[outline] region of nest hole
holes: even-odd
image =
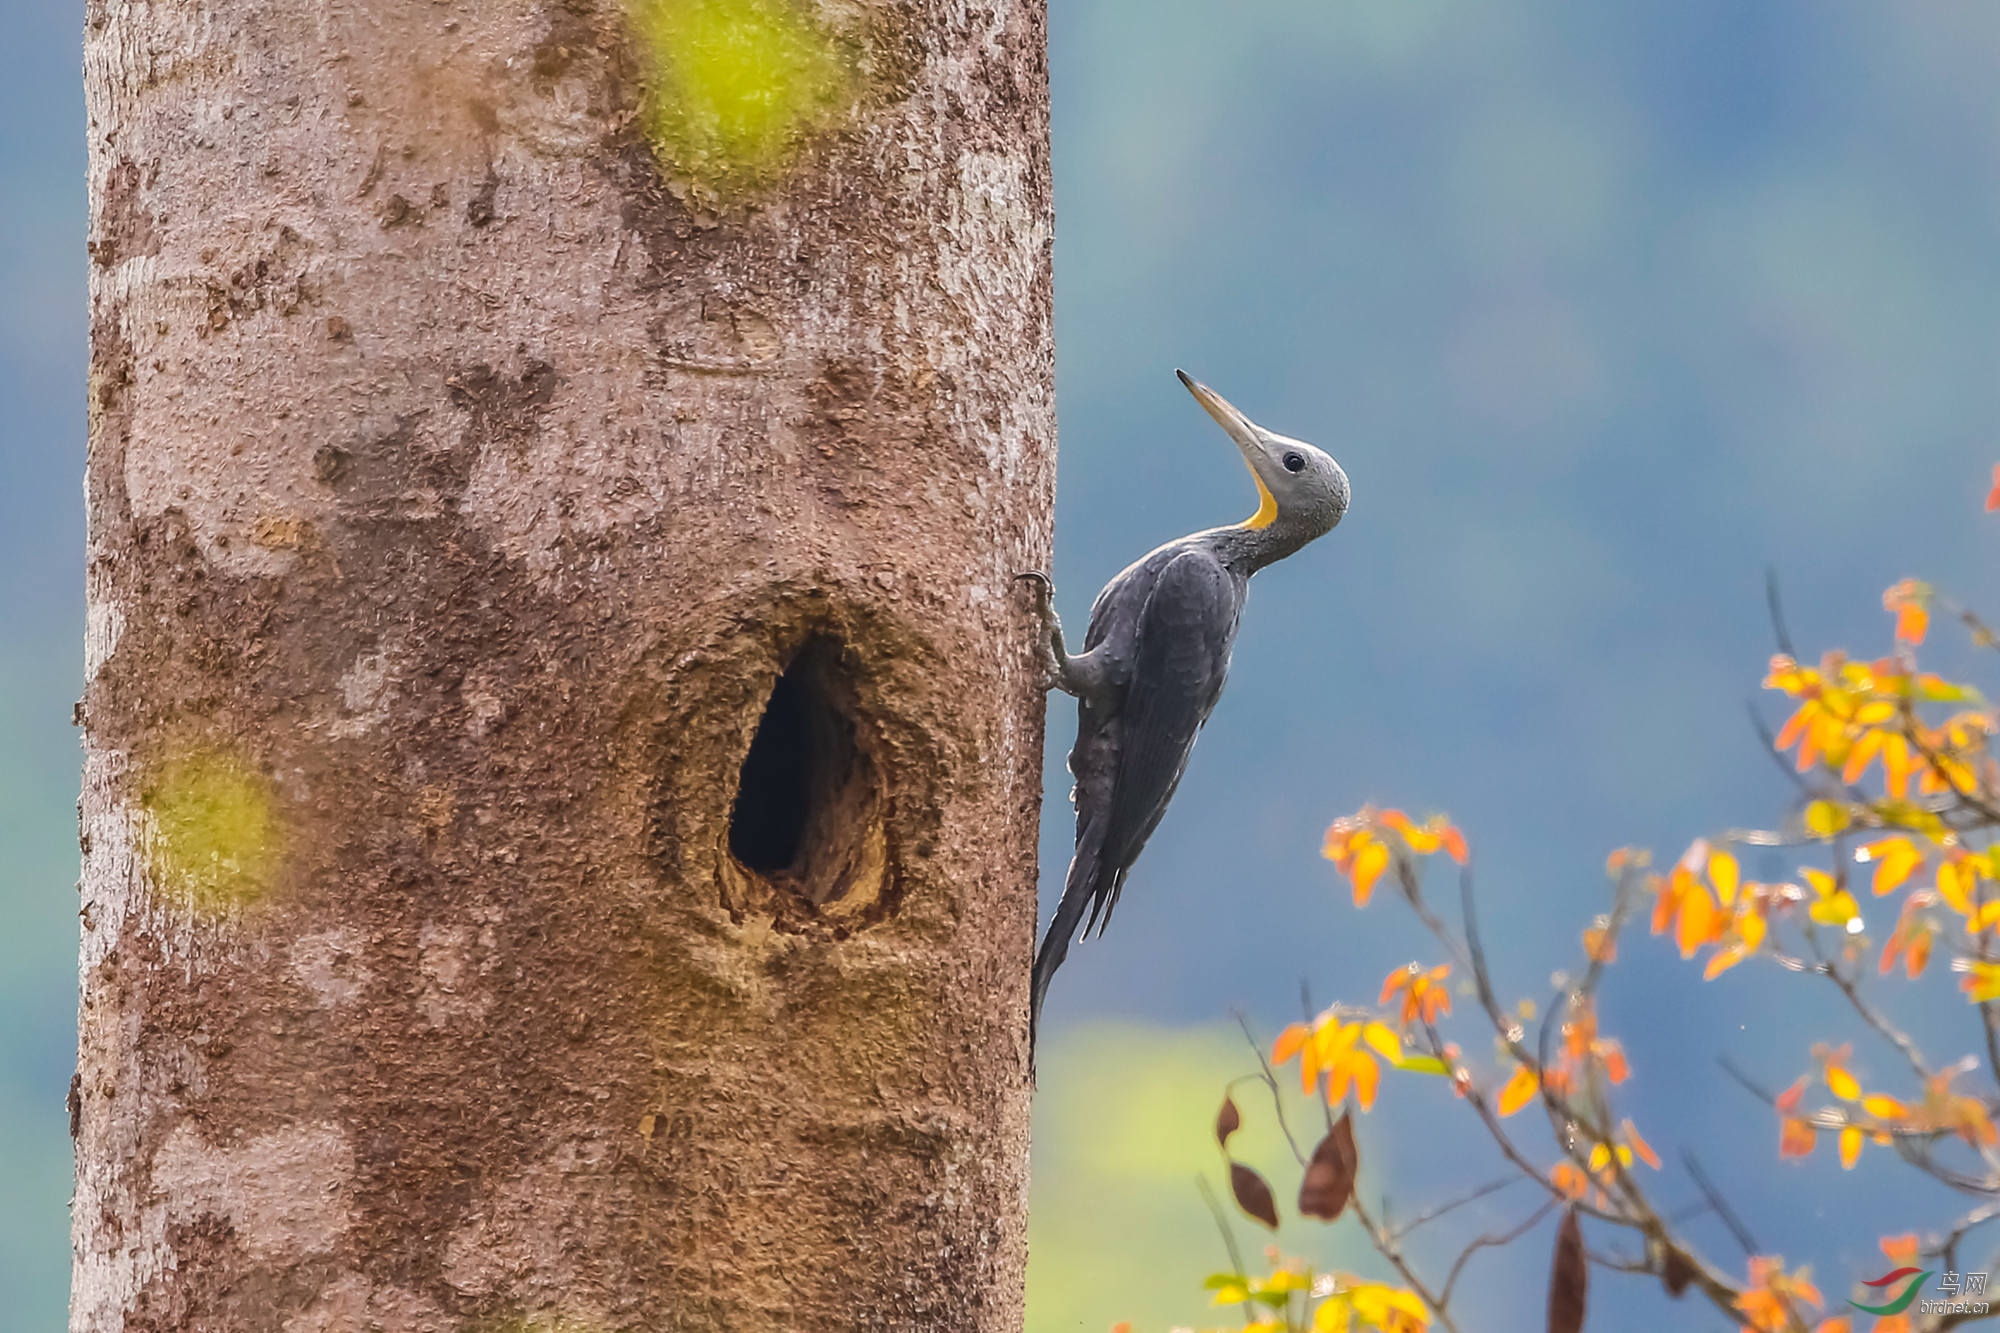
[[[875,767],[856,722],[852,694],[840,672],[838,645],[816,638],[801,649],[774,685],[743,763],[728,829],[728,850],[739,867],[822,908],[837,904],[855,909],[879,901],[885,865],[885,844]]]

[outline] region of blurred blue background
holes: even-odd
[[[1191,1176],[1215,1163],[1205,1132],[1222,1081],[1253,1066],[1223,1016],[1239,1007],[1266,1036],[1296,1014],[1301,980],[1320,999],[1372,1000],[1385,971],[1427,950],[1391,901],[1357,914],[1316,850],[1325,822],[1369,800],[1449,811],[1471,835],[1504,988],[1540,997],[1603,899],[1602,856],[1627,841],[1675,855],[1696,834],[1782,818],[1790,791],[1744,719],[1771,644],[1761,581],[1778,571],[1800,648],[1886,649],[1880,590],[1904,574],[1928,575],[1989,610],[2000,605],[1979,499],[2000,441],[2000,12],[1986,0],[1891,6],[1854,0],[1514,0],[1053,0],[1060,410],[1059,604],[1076,625],[1104,579],[1157,541],[1248,513],[1253,500],[1233,451],[1171,379],[1185,365],[1270,427],[1324,444],[1348,466],[1357,498],[1334,536],[1257,579],[1226,694],[1106,939],[1074,950],[1049,1000],[1037,1136],[1030,1326],[1037,1331],[1207,1323],[1198,1280],[1224,1260]],[[0,1284],[11,1328],[61,1327],[67,1269],[65,1090],[72,1061],[75,747],[68,716],[79,678],[85,309],[78,0],[14,0],[0,54],[0,1022]],[[1766,1250],[1815,1265],[1833,1300],[1879,1267],[1875,1236],[1941,1225],[1951,1206],[1871,1151],[1845,1176],[1825,1152],[1778,1169],[1771,1115],[1720,1078],[1712,1057],[1728,1052],[1778,1086],[1806,1067],[1808,1043],[1852,1028],[1810,988],[1747,966],[1706,987],[1657,941],[1630,940],[1604,1006],[1634,1056],[1627,1105],[1663,1153],[1698,1149]],[[1404,1214],[1495,1174],[1446,1088],[1404,1075],[1363,1126],[1364,1190],[1392,1189]],[[1547,1235],[1476,1261],[1460,1288],[1480,1329],[1539,1328]],[[1634,1282],[1598,1279],[1595,1327],[1726,1326]],[[1965,1011],[1944,978],[1895,1004],[1947,1060],[1973,1045]],[[1052,725],[1044,900],[1051,906],[1067,854],[1066,707]],[[1525,1210],[1526,1195],[1499,1195],[1414,1247],[1439,1268],[1458,1240]],[[1282,1234],[1288,1250],[1379,1273],[1346,1223]],[[1863,1082],[1897,1092],[1893,1059],[1859,1040]],[[1246,1102],[1255,1159],[1277,1165],[1266,1109]],[[1716,1259],[1740,1271],[1741,1256],[1710,1220],[1690,1223]],[[1694,1197],[1672,1169],[1660,1197]]]

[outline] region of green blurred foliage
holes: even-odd
[[[1100,1019],[1064,1030],[1040,1051],[1035,1117],[1027,1333],[1099,1333],[1126,1319],[1141,1333],[1230,1320],[1212,1318],[1201,1282],[1208,1274],[1229,1269],[1229,1257],[1195,1181],[1205,1174],[1222,1202],[1246,1264],[1262,1273],[1264,1247],[1275,1239],[1330,1268],[1368,1261],[1348,1249],[1355,1237],[1294,1219],[1292,1205],[1300,1171],[1281,1135],[1265,1088],[1258,1082],[1243,1083],[1235,1094],[1244,1125],[1230,1140],[1234,1157],[1265,1174],[1287,1220],[1277,1239],[1229,1207],[1225,1174],[1211,1130],[1226,1084],[1258,1066],[1241,1030],[1231,1025],[1176,1028]],[[1323,1126],[1300,1123],[1294,1129],[1315,1138]]]

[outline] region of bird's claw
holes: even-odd
[[[1039,686],[1044,692],[1061,687],[1065,677],[1060,658],[1056,655],[1061,637],[1060,623],[1054,612],[1052,579],[1042,570],[1018,572],[1014,577],[1017,582],[1026,582],[1032,586],[1036,599],[1036,611],[1042,622],[1043,636],[1038,657],[1041,668]]]

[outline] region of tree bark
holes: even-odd
[[[1021,1324],[1028,1087],[1024,1005],[1032,940],[1042,709],[1016,571],[1045,565],[1051,541],[1053,434],[1046,72],[1041,0],[633,0],[90,0],[87,21],[93,319],[79,1077],[72,1331],[1016,1330]]]

